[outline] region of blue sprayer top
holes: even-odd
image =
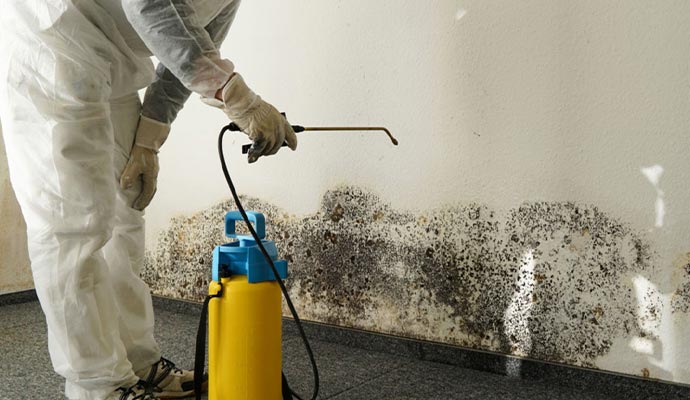
[[[227,212],[225,219],[225,233],[228,238],[235,238],[239,240],[218,246],[213,251],[212,280],[220,282],[221,278],[230,275],[247,275],[249,283],[255,283],[275,280],[274,274],[257,244],[251,235],[236,235],[236,221],[244,221],[239,211]],[[273,261],[281,279],[287,278],[287,260],[278,260],[278,252],[274,241],[265,240],[265,218],[263,214],[249,211],[247,214],[264,246]]]

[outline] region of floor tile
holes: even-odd
[[[27,303],[4,305],[0,308],[0,330],[7,329],[18,326],[37,323],[46,321],[38,302],[29,302]]]
[[[349,400],[408,400],[413,399],[436,400],[472,399],[541,400],[624,400],[651,399],[644,395],[632,392],[607,391],[609,395],[591,391],[588,387],[564,387],[554,378],[517,379],[472,369],[465,369],[444,364],[424,361],[393,354],[362,349],[365,338],[358,338],[355,346],[350,346],[339,338],[337,344],[320,338],[311,341],[320,372],[321,382],[320,399]],[[58,400],[63,399],[64,386],[63,379],[53,372],[48,353],[45,323],[38,302],[0,306],[0,375],[1,398],[11,400]],[[199,314],[157,306],[155,333],[164,355],[184,368],[193,368],[195,343]],[[308,399],[313,386],[311,368],[302,343],[295,329],[285,329],[283,345],[283,366],[293,388]],[[672,400],[666,396],[663,400]]]
[[[361,386],[333,397],[334,400],[368,400],[372,399],[389,400],[429,399],[438,400],[480,400],[504,399],[509,400],[603,400],[611,398],[568,388],[562,388],[516,379],[494,374],[428,362],[414,362],[384,375]]]
[[[352,388],[360,386],[373,379],[410,363],[409,359],[388,354],[368,351],[325,342],[312,340],[311,344],[319,370],[320,380],[320,398],[325,399]],[[310,397],[313,389],[313,373],[308,356],[299,337],[292,337],[284,341],[284,370],[292,388],[303,396]]]

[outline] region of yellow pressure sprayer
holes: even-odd
[[[298,315],[283,282],[288,275],[287,261],[278,259],[278,252],[275,243],[265,239],[265,219],[262,214],[244,210],[227,168],[222,147],[223,136],[228,131],[241,131],[238,126],[232,123],[221,130],[218,140],[218,150],[223,172],[238,210],[225,214],[225,235],[238,240],[217,247],[214,251],[211,282],[208,295],[204,301],[197,335],[194,373],[195,377],[194,386],[197,400],[201,399],[204,371],[207,320],[208,316],[209,358],[208,391],[210,400],[289,400],[302,398],[291,390],[282,371],[282,350],[281,346],[282,322],[281,292],[291,313],[310,359],[314,376],[314,387],[311,400],[317,399],[319,388],[319,374],[311,347],[307,339]],[[293,125],[293,129],[296,133],[307,131],[384,131],[395,146],[399,143],[385,127],[305,127]],[[237,235],[236,230],[236,221],[245,221],[250,235]],[[244,146],[242,150],[246,155],[250,146]]]
[[[222,146],[223,137],[226,132],[240,130],[234,123],[222,128],[218,138],[218,151],[222,169],[238,210],[227,214],[225,220],[225,231],[228,236],[239,240],[217,247],[214,251],[212,278],[209,289],[209,294],[204,301],[197,334],[194,373],[194,388],[197,400],[201,399],[204,377],[207,319],[209,315],[209,371],[208,378],[209,400],[303,400],[289,386],[285,375],[281,373],[282,355],[281,343],[282,325],[281,291],[294,320],[310,360],[314,375],[314,389],[310,399],[316,400],[319,389],[319,375],[313,353],[296,310],[282,280],[287,277],[287,261],[277,259],[277,249],[274,242],[265,240],[265,220],[262,214],[244,210],[227,168]],[[239,219],[246,223],[250,236],[236,235],[235,224]]]
[[[239,240],[215,248],[213,255],[212,281],[210,285],[209,295],[220,295],[219,300],[209,303],[209,400],[245,399],[249,400],[280,399],[282,395],[281,384],[281,327],[282,323],[281,290],[272,271],[253,237],[236,234],[235,222],[243,220],[242,213],[236,211],[225,214],[225,236]],[[277,269],[281,279],[287,278],[287,261],[278,260],[275,242],[265,240],[265,219],[261,213],[247,212],[248,217]]]

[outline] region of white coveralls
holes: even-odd
[[[239,0],[1,0],[0,27],[0,113],[12,183],[26,221],[34,284],[47,321],[50,353],[54,369],[67,380],[66,393],[70,399],[102,399],[116,388],[137,383],[134,371],[150,366],[162,356],[153,336],[154,319],[149,288],[139,277],[144,255],[144,214],[130,207],[141,187],[123,190],[117,185],[132,147],[140,113],[161,122],[171,123],[192,91],[211,97],[228,80],[234,68],[231,62],[220,58],[217,48],[225,36],[239,4]],[[149,57],[153,52],[162,61],[155,73]],[[136,91],[148,86],[143,108]]]

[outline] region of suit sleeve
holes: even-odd
[[[150,50],[160,61],[156,71],[156,79],[148,88],[145,95],[142,114],[147,117],[168,124],[172,123],[193,91],[205,97],[213,97],[216,91],[226,83],[234,71],[234,65],[229,61],[220,57],[219,48],[229,30],[239,5],[239,1],[232,2],[224,9],[205,27],[200,26],[193,9],[186,0],[123,0],[123,6],[130,22]]]

